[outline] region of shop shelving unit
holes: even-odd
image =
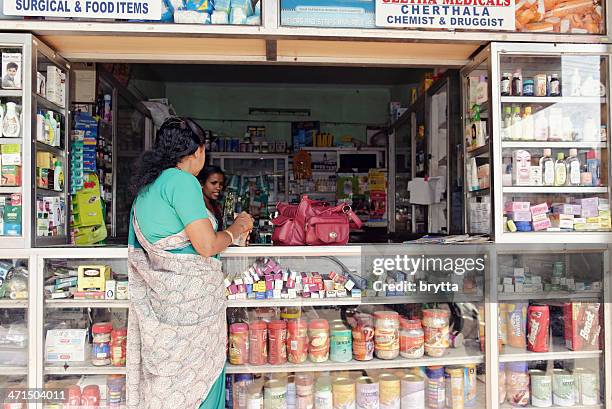
[[[31,166],[32,193],[31,208],[32,246],[57,246],[66,245],[70,242],[69,225],[69,210],[71,205],[69,192],[70,176],[69,156],[70,136],[70,64],[51,49],[33,37],[32,42],[31,56],[26,57],[31,59],[30,65],[31,69],[30,80],[25,91],[31,99],[30,109],[31,115],[30,131],[32,144],[31,153],[31,160],[36,161],[38,152],[47,152],[60,159],[62,163],[64,175],[64,187],[60,190],[53,190],[39,187],[37,183],[36,166]],[[63,205],[64,220],[61,227],[64,230],[53,236],[39,236],[38,227],[37,201],[44,197],[60,198]],[[65,76],[65,82],[62,86],[64,90],[64,106],[60,106],[37,93],[37,72],[41,72],[46,76],[46,70],[48,66],[56,66]],[[37,120],[36,116],[39,111],[49,111],[60,116],[61,133],[59,146],[52,146],[37,140],[36,135]]]
[[[28,211],[31,207],[32,199],[30,186],[31,184],[31,175],[29,170],[31,166],[31,157],[29,153],[30,145],[31,125],[30,116],[31,108],[34,103],[31,96],[31,84],[36,82],[36,76],[32,77],[32,62],[30,58],[33,49],[36,45],[31,35],[11,34],[3,34],[0,39],[0,50],[7,52],[21,52],[21,89],[0,89],[0,102],[3,106],[7,102],[15,102],[18,107],[18,113],[20,114],[21,130],[20,136],[16,138],[0,137],[0,144],[21,144],[21,187],[0,186],[0,195],[8,197],[12,194],[21,194],[21,236],[5,236],[0,231],[0,248],[24,248],[30,245],[31,225]]]
[[[489,127],[492,137],[491,166],[493,194],[492,199],[493,205],[491,219],[493,223],[491,230],[496,242],[503,243],[545,242],[550,243],[603,243],[612,240],[612,231],[604,228],[587,231],[550,231],[509,233],[505,222],[504,203],[510,201],[530,201],[533,206],[543,202],[554,203],[568,202],[573,198],[577,199],[595,197],[609,200],[611,196],[610,183],[610,155],[609,150],[611,109],[608,95],[597,95],[592,91],[585,96],[585,86],[589,78],[609,90],[610,82],[610,49],[605,45],[543,45],[507,43],[491,43],[489,58],[489,92],[493,115]],[[560,151],[567,157],[569,149],[577,149],[579,157],[583,158],[588,150],[599,152],[601,184],[597,186],[517,186],[513,180],[512,185],[502,182],[505,168],[513,152],[520,149],[528,151],[532,157],[541,156],[544,148],[552,149],[553,160]],[[526,140],[504,140],[504,107],[520,107],[521,111],[531,105],[536,123],[543,120],[554,110],[563,112],[563,121],[570,120],[570,124],[563,123],[563,128],[572,130],[571,140],[533,140],[535,135],[520,137]],[[561,96],[502,96],[500,86],[502,73],[513,73],[522,68],[523,78],[532,78],[540,74],[557,74],[560,80]],[[595,137],[587,137],[587,121],[592,121],[598,132]],[[572,86],[573,77],[577,71],[579,77],[577,82],[582,95],[576,96]],[[584,159],[581,159],[581,166],[585,165]],[[549,132],[554,125],[552,120]]]

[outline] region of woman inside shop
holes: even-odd
[[[197,177],[205,163],[204,132],[195,122],[186,118],[172,118],[165,121],[159,130],[152,150],[145,152],[134,175],[132,189],[136,197],[132,209],[129,243],[130,305],[128,327],[127,376],[128,408],[133,409],[173,408],[183,409],[220,409],[224,407],[224,375],[226,338],[225,297],[221,262],[213,257],[225,249],[240,235],[252,229],[253,221],[250,215],[242,212],[229,228],[216,232],[205,204],[201,187]]]
[[[223,226],[223,209],[221,205],[218,201],[220,194],[224,187],[225,175],[221,168],[217,166],[207,166],[199,173],[198,178],[201,184],[206,208],[211,222],[215,231],[221,230]]]

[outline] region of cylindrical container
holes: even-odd
[[[401,379],[401,396],[400,400],[402,409],[425,409],[425,383],[422,377],[412,374],[406,374]]]
[[[249,328],[247,324],[243,323],[235,323],[230,325],[229,348],[229,362],[233,365],[243,365],[249,363]]]
[[[348,362],[352,360],[352,330],[341,324],[335,324],[331,330],[330,349],[330,360],[336,362]]]
[[[283,381],[275,379],[271,379],[265,383],[264,392],[264,409],[287,409],[287,384]]]
[[[286,348],[287,338],[287,323],[282,320],[273,320],[268,325],[268,342],[269,346],[268,351],[268,362],[272,365],[277,365],[287,363],[287,352]]]
[[[599,405],[599,383],[597,374],[593,371],[581,368],[575,368],[573,372],[575,380],[576,398],[577,403],[584,405]]]
[[[314,409],[314,398],[315,394],[314,377],[311,373],[299,373],[295,375],[296,395],[297,395],[296,406],[297,409]]]
[[[464,409],[464,399],[466,394],[466,390],[464,382],[465,377],[464,368],[462,367],[447,367],[445,373],[445,391],[446,407],[449,409]]]
[[[356,385],[354,380],[349,378],[336,378],[333,382],[332,386],[333,402],[333,409],[356,409]]]
[[[277,316],[277,310],[271,307],[261,307],[255,309],[255,320],[260,320],[265,322],[268,323],[274,320],[278,319]]]
[[[424,351],[428,356],[437,357],[442,357],[449,346],[449,311],[438,309],[423,310],[424,342]]]
[[[420,320],[410,320],[400,319],[400,356],[413,359],[420,358],[424,355],[424,332],[422,328]]]
[[[432,366],[426,368],[427,385],[426,390],[426,400],[428,409],[443,409],[445,405],[445,393],[444,370],[443,366]]]
[[[121,408],[124,403],[125,405],[126,395],[126,380],[125,376],[121,375],[108,375],[107,378],[107,407],[110,409],[117,409]]]
[[[380,397],[379,384],[374,379],[370,377],[365,376],[357,379],[356,384],[356,409],[379,409],[379,401]]]
[[[312,362],[318,363],[327,361],[329,357],[330,340],[329,337],[329,324],[327,320],[323,319],[316,319],[309,322],[309,357]]]
[[[249,374],[238,374],[234,376],[232,398],[233,396],[233,409],[247,409],[248,392],[248,388],[253,382],[253,375]]]
[[[297,364],[305,362],[308,356],[308,325],[306,321],[298,319],[289,321],[287,325],[288,332],[287,339],[287,343],[288,361]]]
[[[126,365],[126,358],[127,336],[127,328],[119,328],[111,331],[111,362],[112,366],[122,367]]]
[[[81,405],[81,388],[77,385],[70,385],[67,390],[67,400],[63,406],[67,409],[79,409]]]
[[[92,329],[93,338],[92,345],[92,364],[95,366],[101,366],[110,365],[111,361],[111,353],[110,348],[111,340],[112,324],[108,322],[93,324]]]
[[[380,400],[380,409],[400,409],[400,405],[401,387],[400,379],[396,376],[392,374],[383,374],[379,376]]]
[[[268,357],[267,348],[267,324],[263,321],[255,321],[249,324],[249,363],[252,365],[263,365],[267,363],[267,355]]]
[[[552,377],[544,371],[540,370],[530,370],[529,373],[530,377],[531,401],[532,406],[537,407],[548,407],[552,406]]]
[[[81,409],[90,408],[98,408],[100,405],[100,390],[98,385],[88,385],[83,388],[81,396]]]
[[[528,332],[527,341],[527,347],[529,351],[538,352],[548,352],[549,348],[549,338],[550,316],[548,305],[531,305],[528,307],[527,318],[527,328]]]
[[[560,369],[555,369],[553,372],[552,384],[553,402],[554,406],[561,406],[565,407],[574,406],[576,403],[575,389],[574,376],[567,371]]]
[[[546,74],[537,74],[534,78],[534,92],[535,96],[538,96],[542,97],[547,95],[547,78]]]
[[[247,389],[247,409],[263,409],[264,405],[264,399],[262,391],[262,387],[261,383],[254,383],[249,385]]]
[[[475,364],[469,364],[464,367],[464,388],[465,392],[464,397],[464,404],[466,408],[471,408],[476,407],[477,403],[477,370]]]
[[[526,349],[526,320],[527,306],[523,303],[513,303],[507,304],[508,322],[508,345],[515,348]]]
[[[301,307],[297,306],[289,306],[287,307],[282,307],[280,313],[280,318],[286,320],[298,320],[301,316]]]
[[[286,401],[287,405],[287,409],[296,409],[297,395],[295,380],[295,376],[293,375],[288,375],[287,380],[287,388],[286,386],[287,393],[287,397]]]
[[[392,311],[379,311],[374,314],[375,322],[375,350],[377,358],[382,359],[394,359],[398,357],[400,348],[399,341],[399,313]]]
[[[315,388],[315,409],[333,409],[333,404],[332,381],[329,376],[322,376],[317,378]]]
[[[534,96],[534,91],[535,93],[534,86],[534,80],[532,79],[525,79],[523,82],[523,96]]]
[[[374,329],[374,321],[372,316],[368,314],[359,314],[355,316],[356,319],[356,323],[352,330],[353,346],[353,355],[355,360],[362,361],[367,361],[373,359],[375,346],[374,337],[375,330]]]
[[[498,385],[499,405],[503,404],[506,400],[506,394],[507,396],[506,387],[506,371],[505,364],[503,363],[499,363],[499,370]]]
[[[529,383],[528,366],[526,362],[514,362],[506,364],[507,400],[512,406],[523,407],[528,405],[530,401],[530,392]]]

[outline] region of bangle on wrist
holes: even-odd
[[[234,237],[232,233],[230,232],[232,231],[227,230],[223,230],[223,232],[228,234],[230,238],[230,240],[233,244],[234,240]]]

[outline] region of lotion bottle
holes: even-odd
[[[555,163],[555,181],[554,186],[565,186],[567,179],[567,170],[564,154],[560,151],[557,155],[557,160]]]
[[[20,121],[19,116],[16,109],[16,104],[13,102],[6,102],[6,111],[3,120],[2,124],[3,132],[3,137],[10,138],[15,138],[19,137],[21,129],[21,125]]]
[[[553,186],[555,183],[555,165],[554,161],[551,156],[552,154],[550,147],[543,150],[543,156],[540,158],[539,163],[542,170],[542,178],[543,186]]]
[[[567,173],[566,180],[566,186],[580,186],[580,182],[581,180],[580,176],[581,170],[580,162],[577,156],[577,149],[569,149],[569,156],[566,160]]]

